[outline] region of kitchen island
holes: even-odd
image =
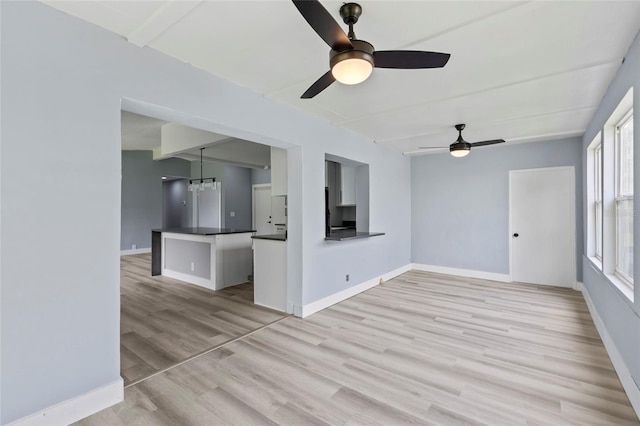
[[[194,228],[166,228],[152,230],[152,275],[162,275],[214,290],[219,290],[226,287],[247,282],[252,272],[252,254],[251,237],[255,231],[248,229],[216,228],[196,227]]]

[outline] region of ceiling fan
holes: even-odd
[[[344,84],[357,84],[366,80],[370,75],[374,67],[381,68],[410,69],[437,68],[444,67],[450,58],[450,54],[434,52],[402,50],[376,51],[371,43],[356,38],[353,27],[358,20],[362,13],[362,7],[355,3],[344,3],[340,9],[340,15],[349,27],[348,36],[318,0],[291,0],[304,18],[322,39],[331,47],[330,56],[330,70],[317,80],[301,97],[305,99],[312,98],[324,90],[336,80]]]
[[[470,143],[464,140],[462,136],[462,132],[465,128],[465,124],[456,124],[455,127],[458,131],[459,135],[456,141],[449,146],[449,150],[452,156],[457,157],[463,157],[469,154],[472,147],[477,147],[503,143],[506,141],[502,139],[489,140],[477,142]],[[419,149],[441,149],[445,147],[419,147]]]

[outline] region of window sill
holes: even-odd
[[[598,272],[602,272],[602,263],[597,257],[593,256],[589,256],[588,258],[591,263],[600,271]]]
[[[634,291],[620,279],[613,274],[604,273],[602,270],[602,264],[597,258],[593,257],[584,256],[583,259],[586,259],[590,268],[595,272],[603,279],[609,283],[609,284],[619,296],[625,302],[635,311],[634,304]]]
[[[632,288],[631,288],[623,281],[614,274],[605,274],[604,275],[613,285],[621,293],[633,304],[634,300],[634,292]]]

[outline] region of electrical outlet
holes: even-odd
[[[346,274],[346,281],[348,282],[350,278],[349,274]]]
[[[231,217],[235,217],[235,212],[231,211],[230,214]]]
[[[379,285],[383,285],[384,283],[384,281],[381,277],[379,280]]]
[[[191,262],[191,271],[195,271],[195,263],[193,262]]]
[[[137,245],[136,244],[132,244],[132,250],[136,250],[137,249]]]

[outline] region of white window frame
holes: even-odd
[[[633,205],[634,194],[620,194],[621,179],[621,175],[620,171],[621,167],[621,149],[620,151],[621,135],[620,128],[627,124],[629,121],[633,120],[633,110],[631,108],[615,126],[615,132],[614,151],[615,155],[614,169],[615,191],[614,204],[615,202],[616,218],[619,213],[618,204],[619,202],[631,200]],[[622,271],[618,269],[619,261],[617,219],[615,223],[615,268],[614,272],[617,278],[619,278],[621,282],[631,289],[633,289],[633,277],[630,277]]]
[[[602,262],[603,240],[603,183],[602,144],[599,133],[596,145],[593,148],[593,203],[594,227],[593,231],[594,241],[594,254],[595,258]]]

